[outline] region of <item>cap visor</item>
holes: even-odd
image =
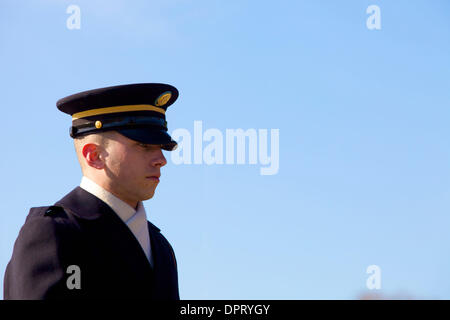
[[[177,142],[173,140],[167,132],[163,130],[150,130],[147,128],[128,128],[124,129],[117,129],[115,130],[128,138],[145,144],[150,144],[161,145],[161,148],[165,150],[170,151],[174,150],[177,146]]]

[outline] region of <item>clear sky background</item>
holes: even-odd
[[[80,91],[112,85],[143,82],[164,82],[178,87],[181,97],[167,112],[169,131],[183,127],[193,133],[194,120],[202,120],[204,129],[280,129],[280,166],[277,175],[260,175],[260,165],[174,165],[169,158],[154,198],[145,202],[149,220],[159,227],[174,247],[178,262],[181,299],[354,299],[373,292],[388,297],[450,299],[450,89],[450,2],[446,0],[248,1],[189,0],[135,1],[46,0],[26,1],[1,0],[0,5],[1,174],[0,193],[0,283],[3,288],[3,274],[12,253],[13,245],[30,207],[53,204],[80,183],[81,173],[69,135],[70,117],[56,110],[57,99]],[[366,267],[375,264],[381,268],[381,289],[369,291],[366,286]],[[366,8],[373,4],[381,8],[381,30],[368,30]],[[74,4],[81,8],[81,30],[67,29],[67,6]]]

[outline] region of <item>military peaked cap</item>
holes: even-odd
[[[168,133],[167,123],[165,115],[167,109],[178,97],[178,90],[172,85],[156,83],[141,83],[108,87],[81,92],[64,98],[57,101],[57,109],[72,116],[72,124],[69,135],[73,138],[103,131],[114,130],[133,140],[146,144],[158,144],[163,149],[171,151],[176,148],[177,144]]]

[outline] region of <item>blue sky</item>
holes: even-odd
[[[15,240],[30,207],[52,204],[80,183],[81,173],[68,132],[70,118],[56,109],[55,101],[72,93],[110,85],[144,82],[161,82],[175,85],[181,93],[177,102],[167,110],[169,132],[181,127],[193,132],[194,120],[202,121],[204,129],[279,129],[280,166],[277,175],[260,175],[260,165],[176,165],[168,161],[154,198],[145,202],[149,220],[156,224],[174,247],[178,261],[181,299],[354,299],[374,291],[386,297],[401,296],[450,299],[450,232],[450,166],[449,129],[450,77],[450,4],[447,0],[383,1],[220,1],[216,0],[114,1],[7,1],[0,3],[0,75],[2,122],[0,132],[2,138],[0,224],[0,285]],[[381,268],[381,290],[366,289],[366,267],[375,264]],[[366,7],[377,4],[381,11],[381,30],[368,30]],[[67,6],[74,4],[81,8],[81,30],[67,29]]]

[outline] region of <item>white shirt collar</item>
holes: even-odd
[[[146,212],[141,200],[138,202],[137,209],[133,208],[128,204],[111,193],[103,188],[93,181],[83,175],[80,185],[81,188],[92,194],[109,205],[124,222],[126,222],[138,211],[144,210],[142,211]]]

